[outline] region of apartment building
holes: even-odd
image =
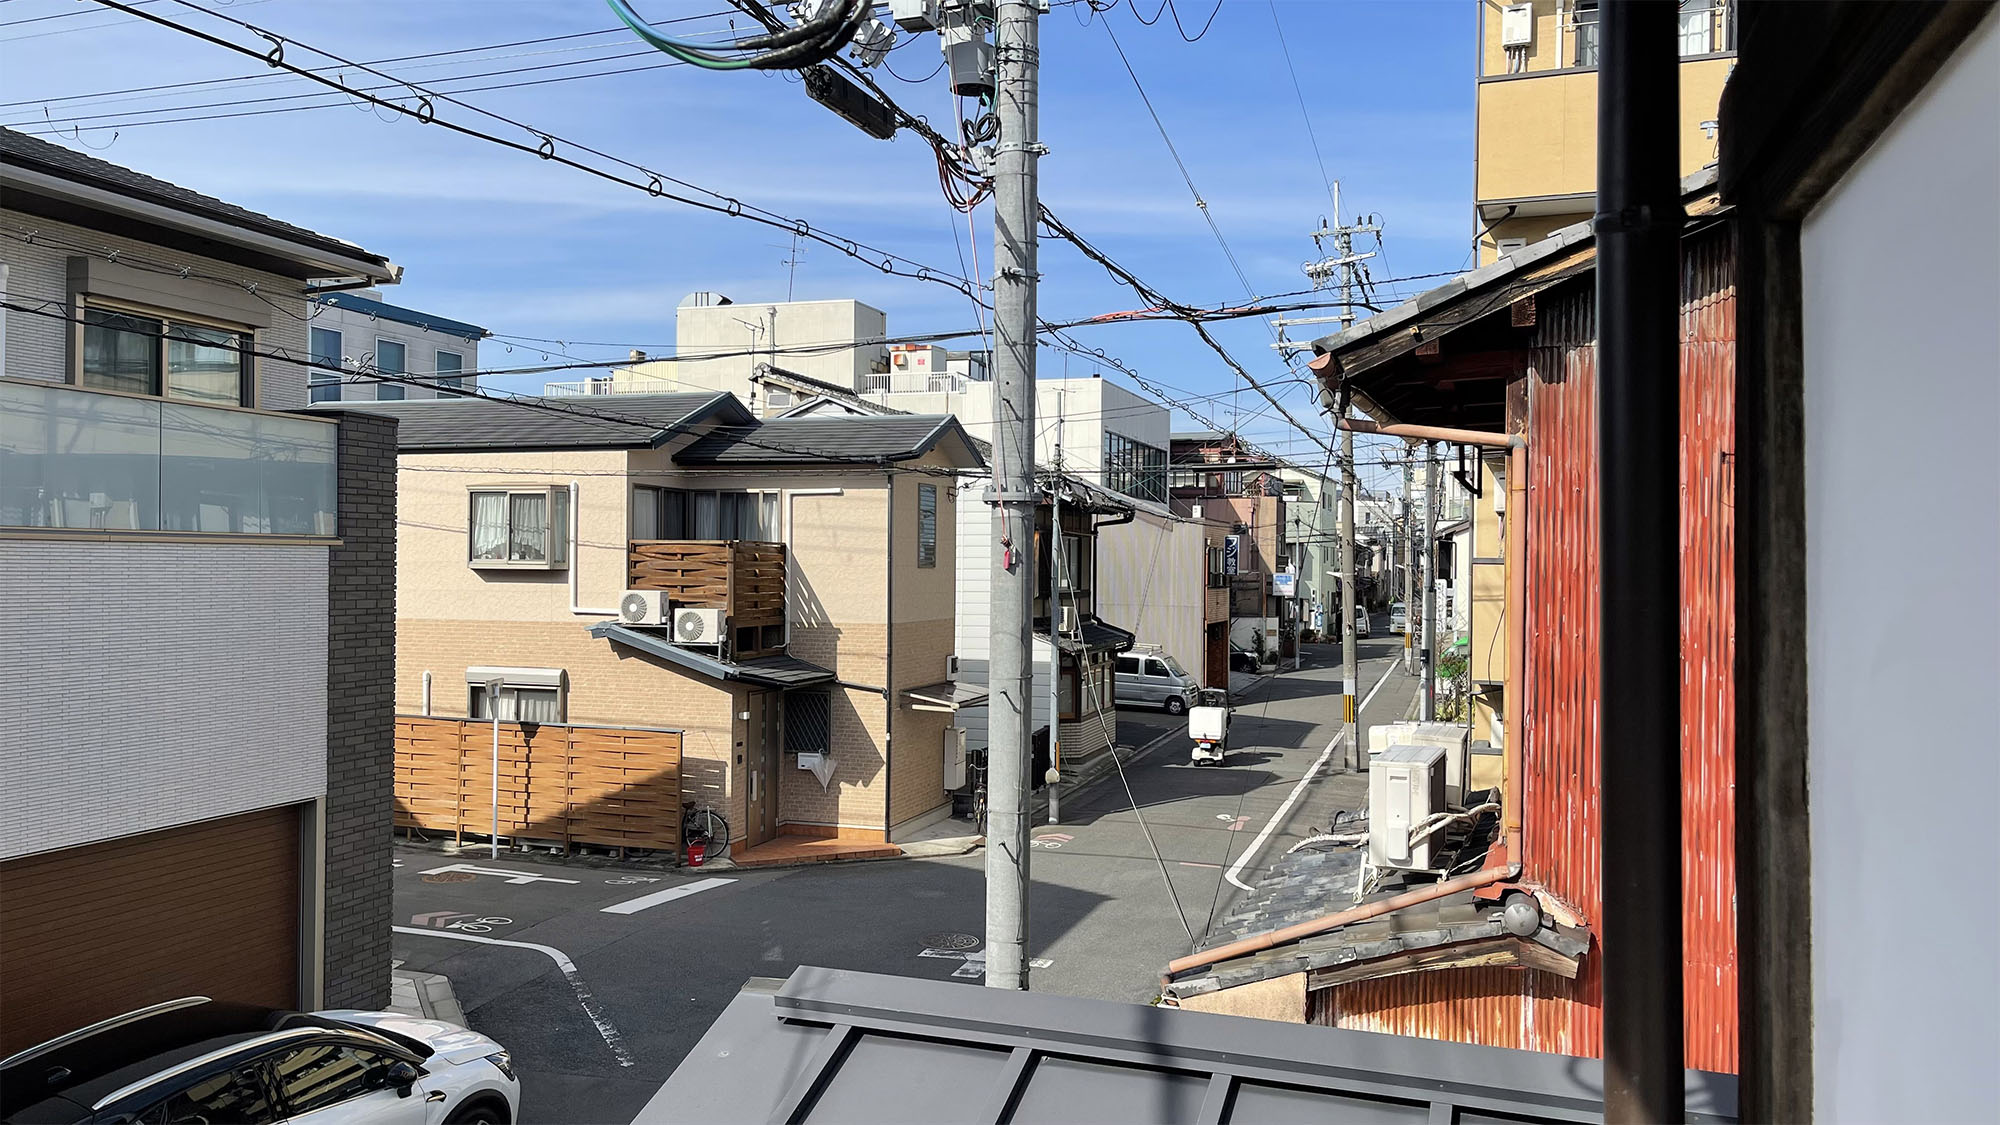
[[[389,996],[393,591],[394,422],[368,415],[294,413],[308,403],[305,355],[311,284],[392,284],[401,270],[376,253],[82,154],[0,128],[0,574],[0,730],[0,1043],[0,1055],[135,1007],[192,994],[279,1006],[384,1006]]]
[[[404,732],[397,754],[415,777],[435,759],[486,776],[485,744],[437,750],[465,721],[500,722],[514,741],[499,834],[512,839],[670,847],[683,800],[721,815],[739,862],[756,861],[758,846],[798,837],[888,844],[948,814],[958,744],[947,732],[965,698],[951,684],[959,472],[982,466],[978,453],[951,417],[871,416],[759,420],[727,392],[624,397],[580,411],[468,398],[368,404],[399,423],[396,707]],[[486,803],[463,806],[415,781],[398,793],[399,824],[490,834]],[[612,778],[590,793],[541,791],[545,753],[561,755],[565,771]],[[667,748],[645,768],[610,742]]]
[[[1478,0],[1478,56],[1476,76],[1475,202],[1478,261],[1482,265],[1572,224],[1589,221],[1595,209],[1597,68],[1599,0]],[[1721,90],[1735,62],[1735,0],[1680,0],[1679,150],[1683,175],[1717,162],[1717,117]]]
[[[483,327],[384,302],[378,289],[315,294],[309,331],[311,402],[393,400],[436,397],[477,387],[479,342],[491,334]]]
[[[1283,464],[1234,435],[1206,430],[1172,434],[1170,490],[1175,513],[1222,526],[1222,569],[1229,587],[1230,619],[1226,644],[1268,660],[1293,653],[1299,609],[1292,595],[1296,588],[1295,558],[1287,525],[1287,500],[1279,471]],[[1274,581],[1277,575],[1292,575],[1292,582]]]

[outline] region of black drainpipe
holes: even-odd
[[[1598,431],[1600,576],[1601,808],[1605,1119],[1610,1123],[1683,1120],[1683,1037],[1681,873],[1678,524],[1679,242],[1684,216],[1679,197],[1677,8],[1670,4],[1616,0],[1603,6],[1598,84],[1597,250],[1596,293],[1599,351]]]

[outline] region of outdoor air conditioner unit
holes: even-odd
[[[724,639],[723,610],[715,608],[691,608],[684,607],[673,610],[673,642],[684,646],[721,646]]]
[[[1399,870],[1433,870],[1433,854],[1442,840],[1442,833],[1431,834],[1413,846],[1410,840],[1412,832],[1421,829],[1430,815],[1445,811],[1445,749],[1438,746],[1409,745],[1387,747],[1369,763],[1369,859],[1376,868]]]
[[[671,609],[667,593],[660,590],[627,590],[621,598],[618,614],[620,623],[624,625],[647,626],[667,625],[670,621]]]
[[[948,792],[964,788],[968,779],[966,737],[965,729],[957,727],[946,727],[943,732],[943,789]]]
[[[1523,48],[1531,46],[1533,41],[1534,21],[1532,4],[1510,4],[1502,9],[1501,24],[1502,46],[1509,48]]]

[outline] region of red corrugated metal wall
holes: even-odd
[[[1599,738],[1594,294],[1588,277],[1540,297],[1528,398],[1529,482],[1527,518],[1527,653],[1521,689],[1526,693],[1522,761],[1524,878],[1541,884],[1592,918],[1600,908]],[[1736,1071],[1735,932],[1733,865],[1733,516],[1730,502],[1735,289],[1730,231],[1720,225],[1687,240],[1683,271],[1682,456],[1683,808],[1687,1065],[1716,1071]],[[1309,1001],[1309,1020],[1337,1026],[1591,1056],[1602,1050],[1600,959],[1592,951],[1576,981],[1520,970],[1478,969],[1411,974],[1319,991]]]

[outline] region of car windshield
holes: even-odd
[[[1185,678],[1188,674],[1180,664],[1171,656],[1161,656],[1160,659],[1172,675]]]

